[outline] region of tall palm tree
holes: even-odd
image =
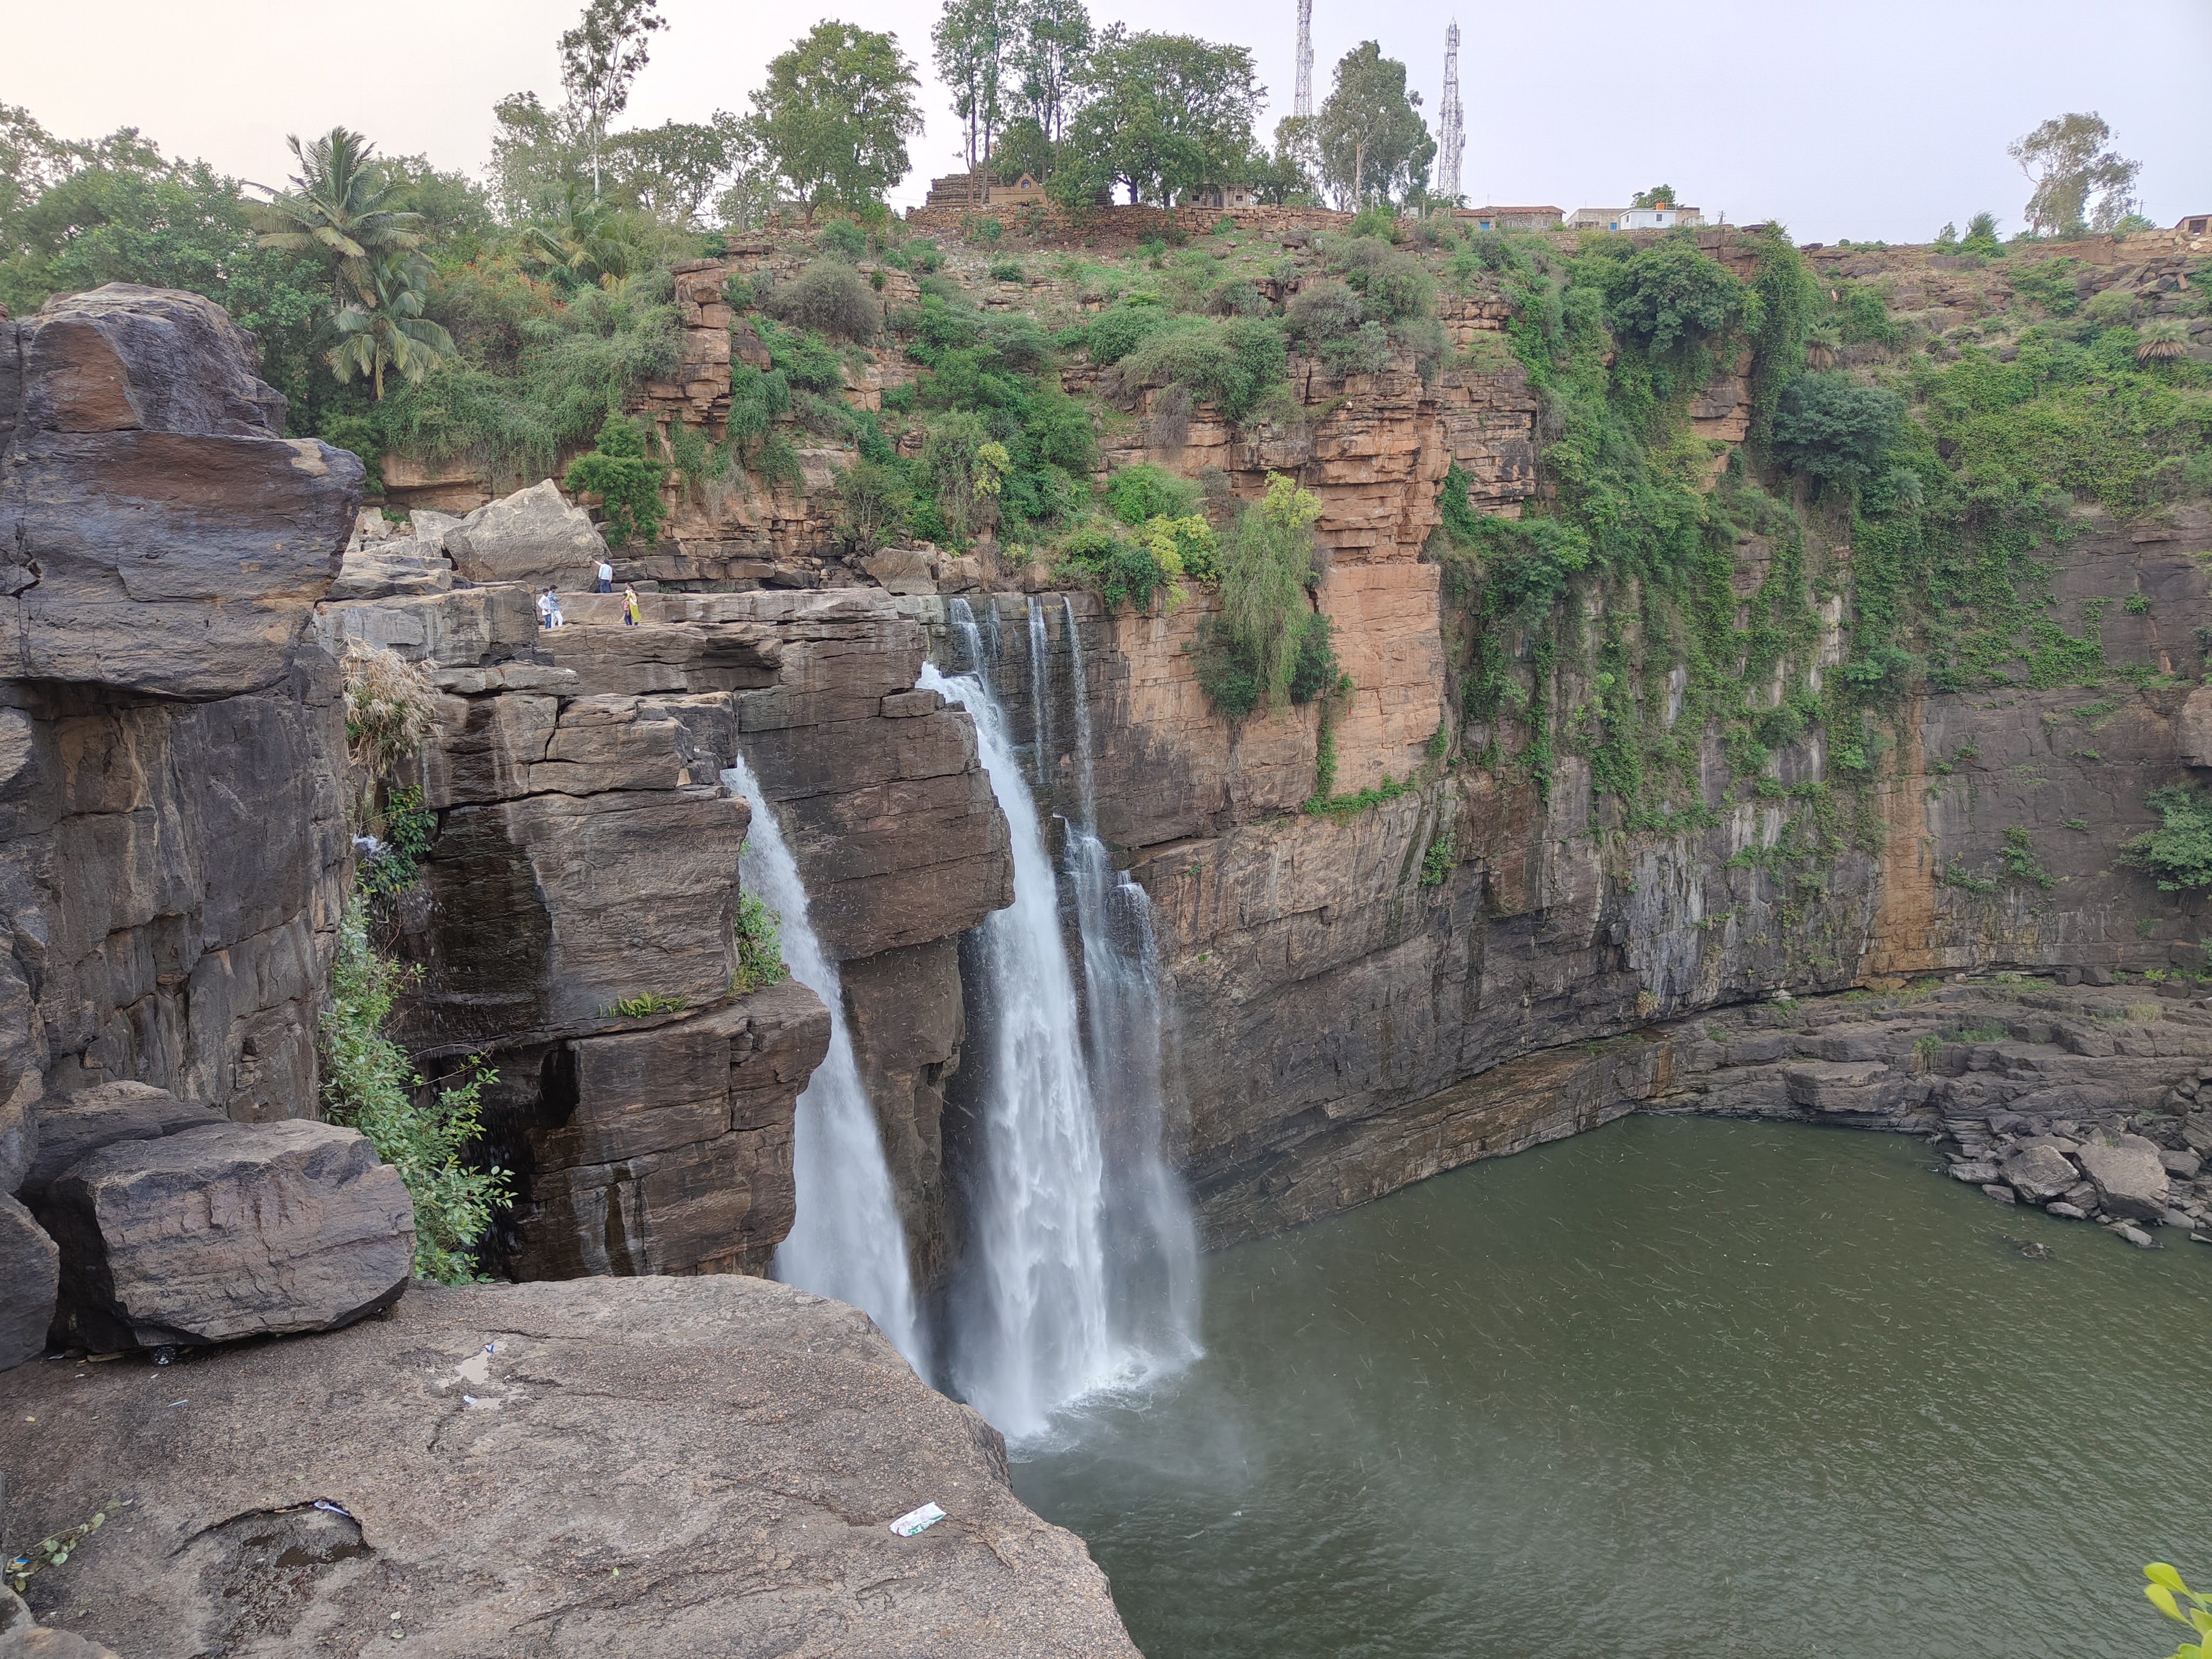
[[[392,206],[398,190],[372,161],[375,147],[361,135],[340,126],[304,147],[296,134],[287,140],[302,171],[290,179],[291,191],[271,193],[271,200],[249,207],[248,217],[262,246],[319,257],[331,270],[334,308],[344,309],[350,295],[371,302],[375,295],[371,265],[380,257],[404,254],[422,246],[421,215]]]
[[[568,189],[562,216],[549,224],[533,224],[523,229],[522,239],[526,263],[568,290],[592,283],[608,287],[629,274],[634,250],[613,210],[587,198],[573,184]]]
[[[368,261],[367,291],[338,310],[331,326],[337,341],[325,359],[342,384],[362,374],[372,377],[375,399],[382,400],[385,373],[389,368],[410,383],[419,382],[441,358],[455,354],[456,347],[447,330],[423,316],[423,289],[429,270],[420,256],[401,251]]]

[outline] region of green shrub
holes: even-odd
[[[1138,464],[1122,469],[1110,476],[1104,490],[1108,506],[1126,524],[1135,526],[1158,516],[1178,518],[1196,512],[1201,495],[1196,483],[1152,464]]]
[[[1211,526],[1202,515],[1193,514],[1177,516],[1161,514],[1148,519],[1139,528],[1137,536],[1171,586],[1187,576],[1200,582],[1214,582],[1220,574],[1218,541]],[[1178,590],[1170,586],[1171,597],[1179,597]]]
[[[601,1018],[642,1018],[666,1012],[681,1012],[690,1006],[690,998],[681,994],[670,995],[654,992],[617,1000],[598,1012]]]
[[[758,330],[770,356],[772,369],[782,374],[792,388],[828,392],[842,391],[845,381],[841,357],[817,334],[799,332],[766,321]]]
[[[1125,368],[1146,383],[1182,385],[1196,401],[1210,403],[1231,422],[1242,421],[1265,391],[1287,379],[1287,350],[1282,330],[1273,319],[1256,318],[1208,319],[1185,317],[1145,338],[1124,361]]]
[[[2173,785],[2154,789],[2146,796],[2146,805],[2160,814],[2160,825],[2123,842],[2117,862],[2153,874],[2161,891],[2192,891],[2212,888],[2212,799],[2188,785]]]
[[[1453,838],[1448,834],[1432,842],[1425,853],[1419,883],[1425,887],[1437,887],[1444,884],[1456,861],[1456,851]]]
[[[850,219],[835,219],[825,224],[816,238],[817,245],[823,252],[834,255],[849,264],[861,258],[867,252],[867,236],[860,225]]]
[[[1900,332],[1880,293],[1872,288],[1844,279],[1839,283],[1837,307],[1838,332],[1842,342],[1892,346],[1897,343]]]
[[[1378,373],[1387,367],[1393,352],[1389,331],[1379,322],[1367,321],[1343,337],[1330,340],[1321,345],[1318,356],[1334,372],[1340,375],[1369,374]]]
[[[665,509],[659,494],[668,468],[661,461],[646,458],[647,438],[638,423],[611,412],[601,425],[595,450],[572,461],[564,476],[564,486],[571,495],[588,493],[599,497],[610,544],[619,547],[638,539],[649,548],[657,539]]]
[[[2070,317],[2081,304],[2075,284],[2077,275],[2083,268],[2081,261],[2069,255],[2028,263],[2013,273],[2010,283],[2015,293],[2036,304],[2052,317]]]
[[[1871,476],[1887,454],[1905,411],[1904,399],[1893,391],[1859,384],[1843,373],[1801,375],[1783,395],[1774,419],[1772,449],[1778,459],[1812,477],[1839,483],[1856,483]]]
[[[367,475],[366,491],[372,495],[381,495],[384,489],[380,465],[384,448],[380,428],[371,418],[362,415],[341,414],[323,421],[319,435],[331,447],[353,453],[362,460]]]
[[[2047,890],[2055,885],[2055,879],[2039,860],[2034,851],[2031,832],[2025,825],[2008,826],[2002,832],[2000,855],[2008,874]]]
[[[1398,218],[1395,209],[1382,204],[1370,204],[1356,212],[1347,228],[1353,239],[1375,238],[1389,243],[1395,240],[1398,227]]]
[[[883,307],[854,266],[835,258],[821,258],[810,263],[793,281],[778,284],[767,299],[765,307],[772,316],[793,326],[862,342],[872,339],[883,326]]]
[[[1358,296],[1345,283],[1333,280],[1310,283],[1293,295],[1286,309],[1286,323],[1292,337],[1311,346],[1352,334],[1363,321],[1364,313]]]
[[[1000,258],[991,261],[988,267],[988,273],[993,281],[1006,283],[1024,283],[1027,280],[1027,271],[1018,260],[1012,258]]]
[[[836,495],[839,509],[839,538],[845,546],[865,554],[872,554],[886,544],[907,520],[912,506],[911,492],[901,474],[890,465],[865,459],[846,467],[837,478]]]
[[[726,277],[721,292],[723,301],[735,312],[741,313],[753,309],[757,302],[753,284],[744,275],[732,273]]]
[[[1216,710],[1232,720],[1242,720],[1258,706],[1263,692],[1261,678],[1249,657],[1236,649],[1225,628],[1217,619],[1208,618],[1200,628],[1196,675],[1201,690]]]
[[[1063,576],[1097,592],[1110,610],[1127,604],[1141,611],[1149,608],[1152,595],[1170,586],[1171,580],[1149,547],[1123,532],[1121,528],[1105,520],[1092,520],[1077,527],[1060,550],[1056,568]]]
[[[1333,649],[1333,624],[1328,617],[1316,611],[1304,617],[1288,689],[1289,701],[1295,705],[1304,705],[1332,692],[1343,677],[1343,672]]]
[[[1735,329],[1755,331],[1763,311],[1758,295],[1718,263],[1686,241],[1669,239],[1640,250],[1626,261],[1611,308],[1615,327],[1642,342],[1654,354],[1663,354],[1679,342],[1711,337]]]
[[[1123,301],[1092,317],[1084,327],[1084,338],[1092,363],[1103,365],[1120,362],[1152,334],[1170,325],[1171,315],[1157,306],[1133,304]]]
[[[1266,495],[1239,514],[1223,550],[1221,585],[1223,618],[1231,647],[1249,659],[1265,700],[1279,708],[1288,701],[1304,629],[1312,612],[1305,597],[1316,547],[1313,526],[1321,514],[1318,501],[1286,477],[1270,473]]]
[[[944,254],[933,238],[924,236],[914,238],[905,244],[906,259],[913,270],[926,274],[933,273],[940,270],[944,263]]]
[[[729,988],[735,994],[746,994],[785,980],[789,971],[782,958],[780,937],[781,915],[755,894],[739,895],[733,930],[738,963]]]
[[[473,1170],[463,1162],[464,1152],[481,1137],[480,1090],[495,1075],[473,1060],[465,1069],[462,1081],[425,1100],[423,1080],[383,1028],[410,973],[376,951],[369,939],[364,903],[356,896],[342,914],[333,966],[331,1001],[321,1021],[325,1114],[330,1121],[361,1130],[382,1161],[398,1170],[414,1203],[416,1233],[414,1269],[418,1277],[458,1285],[479,1279],[471,1250],[512,1194],[508,1174],[496,1166]]]
[[[356,872],[356,891],[365,900],[376,900],[396,895],[414,884],[435,836],[436,812],[423,807],[421,787],[410,785],[391,790],[380,815],[383,849],[363,862]]]

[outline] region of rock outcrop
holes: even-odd
[[[8,1535],[33,1539],[77,1523],[127,1488],[127,1519],[89,1534],[64,1568],[30,1577],[27,1599],[52,1626],[143,1659],[360,1651],[599,1655],[955,1653],[985,1659],[1135,1659],[1100,1573],[1077,1538],[1037,1519],[1012,1496],[1001,1439],[975,1412],[927,1389],[862,1314],[766,1280],[724,1278],[417,1289],[388,1315],[325,1336],[216,1352],[173,1368],[45,1364],[0,1375],[0,1462],[15,1478]],[[912,1538],[890,1532],[891,1519],[933,1501],[947,1516]]]
[[[606,556],[605,542],[585,510],[568,502],[549,478],[472,511],[441,534],[442,548],[461,575],[474,583],[521,582],[533,586],[589,587],[596,563]]]
[[[60,1322],[65,1342],[103,1351],[235,1340],[240,1338],[336,1328],[392,1304],[411,1278],[416,1228],[412,1205],[398,1170],[382,1163],[360,1132],[319,1122],[198,1127],[150,1141],[121,1139],[82,1158],[48,1187],[39,1213],[61,1249]]]

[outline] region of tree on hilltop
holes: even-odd
[[[2142,163],[2122,157],[2112,148],[2112,134],[2107,124],[2094,112],[2069,113],[2046,120],[2008,147],[2008,153],[2034,186],[2025,210],[2031,231],[2048,234],[2079,228],[2102,231],[2112,229],[2134,209],[2132,192]],[[2093,210],[2088,204],[2092,196],[2098,198]]]
[[[400,185],[372,163],[375,146],[358,133],[340,126],[306,145],[294,134],[287,141],[302,170],[289,180],[292,187],[249,208],[247,215],[262,247],[313,257],[327,268],[335,306],[343,308],[350,295],[369,299],[376,290],[371,262],[422,246],[421,215],[398,205]]]
[[[1066,142],[1054,178],[1056,195],[1073,206],[1085,204],[1117,182],[1127,185],[1131,200],[1170,204],[1182,192],[1241,173],[1254,148],[1253,125],[1267,98],[1247,48],[1181,35],[1127,33],[1118,23],[1104,32],[1090,59],[1082,81],[1086,100],[1068,124]]]
[[[918,81],[895,35],[867,31],[848,23],[826,20],[769,64],[767,84],[753,94],[757,131],[769,165],[806,202],[810,218],[819,205],[833,205],[862,210],[879,207],[884,191],[906,175],[911,163],[903,141],[922,131],[923,120],[914,97]]]
[[[1424,190],[1437,147],[1418,111],[1420,94],[1406,91],[1407,68],[1401,62],[1382,58],[1376,41],[1361,42],[1336,64],[1334,88],[1316,118],[1322,178],[1341,205],[1358,207],[1370,200],[1402,200]]]
[[[577,27],[559,37],[562,84],[588,152],[594,198],[600,194],[602,158],[608,120],[625,109],[630,86],[649,60],[649,36],[668,26],[658,14],[658,0],[590,0]]]

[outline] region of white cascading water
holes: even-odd
[[[1116,1330],[1158,1363],[1182,1364],[1196,1356],[1199,1280],[1195,1227],[1184,1189],[1163,1157],[1164,1035],[1159,961],[1149,897],[1141,885],[1113,867],[1110,852],[1097,832],[1096,781],[1086,672],[1073,601],[1062,596],[1062,621],[1070,660],[1081,821],[1068,826],[1067,862],[1076,898],[1082,946],[1090,1073],[1105,1149],[1111,1304]]]
[[[1159,1006],[1157,967],[1142,892],[1117,875],[1095,834],[1071,830],[1070,843],[1085,963],[1085,994],[1079,1001],[1062,938],[1058,890],[1033,794],[1019,763],[980,631],[965,601],[951,605],[953,633],[976,672],[950,678],[926,665],[920,684],[970,712],[981,758],[1010,828],[1015,870],[1014,904],[991,915],[978,930],[982,983],[976,1022],[984,1028],[981,1149],[973,1194],[973,1232],[952,1297],[951,1377],[963,1395],[1006,1434],[1018,1440],[1043,1431],[1054,1408],[1099,1387],[1127,1382],[1194,1353],[1195,1247],[1186,1207],[1159,1155]],[[1030,642],[1041,773],[1048,763],[1045,635],[1041,609],[1031,602]],[[1134,963],[1115,943],[1115,917],[1136,925]],[[1088,708],[1079,708],[1088,818]],[[1109,1158],[1094,1078],[1105,1079]]]
[[[782,955],[793,977],[815,992],[830,1011],[831,1031],[828,1054],[798,1099],[794,1133],[795,1224],[774,1256],[773,1274],[781,1281],[863,1308],[918,1370],[927,1363],[904,1238],[878,1125],[854,1054],[836,964],[827,957],[811,924],[807,895],[775,812],[742,757],[720,775],[725,785],[750,801],[753,816],[740,860],[740,884],[779,914]]]

